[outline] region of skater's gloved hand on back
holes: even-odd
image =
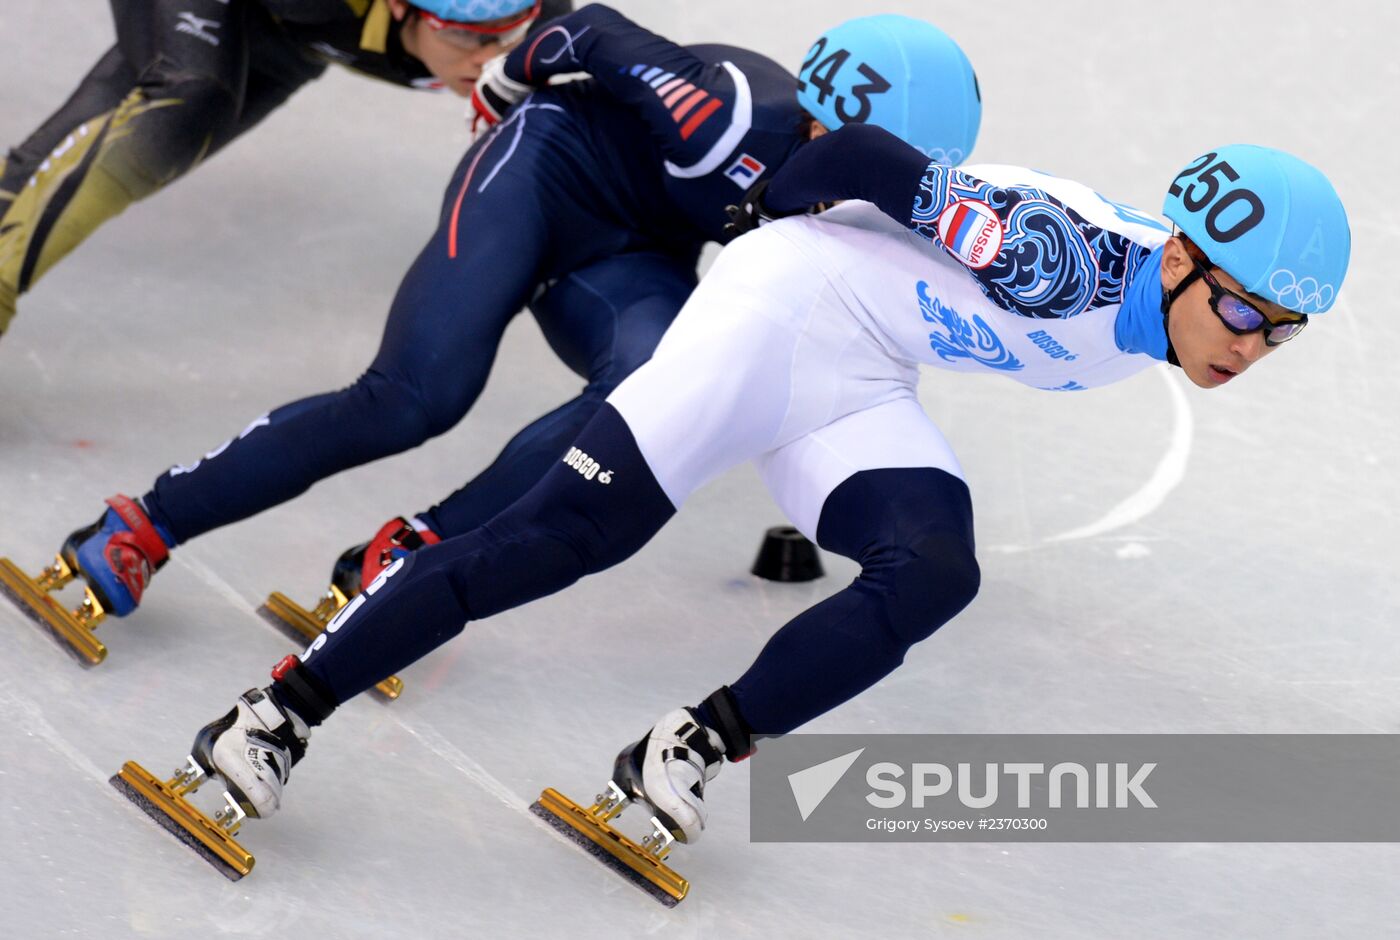
[[[510,109],[526,97],[533,90],[531,86],[513,80],[505,74],[505,55],[489,60],[482,68],[481,74],[476,82],[467,111],[467,119],[473,138],[495,126]]]

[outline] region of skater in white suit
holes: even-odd
[[[194,755],[250,813],[266,816],[277,808],[290,768],[305,752],[310,730],[340,704],[460,633],[465,624],[546,595],[630,557],[659,530],[695,489],[737,463],[753,460],[777,503],[797,527],[826,549],[859,561],[859,578],[777,630],[745,673],[695,706],[674,709],[618,758],[613,780],[629,799],[645,801],[675,839],[694,842],[705,826],[704,788],[723,763],[749,756],[756,738],[788,732],[855,696],[897,668],[908,650],[962,610],[978,592],[971,500],[953,449],[916,401],[918,365],[1001,374],[1036,388],[1063,393],[1107,385],[1164,359],[1205,389],[1233,381],[1332,305],[1346,272],[1351,241],[1345,211],[1325,176],[1304,161],[1268,148],[1234,145],[1200,156],[1171,182],[1164,210],[1176,233],[1150,215],[1111,202],[1080,184],[1013,166],[946,167],[876,127],[850,126],[812,143],[733,212],[740,230],[791,212],[727,247],[647,363],[619,386],[560,461],[529,493],[486,525],[397,561],[346,608],[302,658],[283,661],[271,686],[246,693],[229,714],[200,733]],[[848,200],[821,214],[806,214],[810,206]],[[666,681],[677,681],[686,665],[676,662]]]

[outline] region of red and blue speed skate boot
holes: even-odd
[[[120,495],[107,500],[108,508],[96,522],[70,534],[52,564],[33,579],[7,559],[0,559],[0,587],[31,617],[50,630],[88,666],[104,661],[107,648],[95,638],[94,629],[108,616],[125,617],[137,608],[156,570],[165,564],[175,540],[151,520],[139,500]],[[69,611],[52,595],[79,577],[85,586],[83,603]]]

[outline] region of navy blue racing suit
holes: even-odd
[[[443,504],[421,515],[443,537],[473,529],[524,494],[568,445],[617,383],[645,360],[695,284],[694,262],[704,241],[723,239],[724,206],[785,161],[808,136],[793,77],[773,61],[743,49],[715,45],[682,47],[651,34],[604,6],[592,5],[560,19],[512,56],[507,73],[543,83],[552,71],[588,71],[594,79],[537,90],[466,153],[447,188],[436,231],[405,277],[392,304],[380,350],[366,372],[350,386],[278,407],[202,459],[162,474],[144,499],[149,515],[179,543],[293,498],[324,477],[416,446],[456,425],[479,397],[505,327],[527,303],[564,362],[589,380],[584,393],[521,431],[491,467]]]

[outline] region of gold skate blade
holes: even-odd
[[[106,659],[107,649],[94,635],[93,626],[101,618],[100,609],[93,597],[93,605],[99,613],[91,625],[83,622],[9,559],[0,558],[0,591],[7,595],[19,609],[40,625],[48,629],[85,667],[97,666]]]
[[[280,592],[272,592],[259,610],[260,614],[272,624],[279,627],[292,639],[313,642],[323,631],[330,618],[318,618],[315,613],[304,608]]]
[[[333,586],[313,610],[308,610],[280,592],[272,592],[258,611],[263,618],[280,629],[292,639],[310,643],[320,636],[332,617],[347,601]],[[396,676],[391,676],[375,685],[374,690],[383,697],[391,701],[399,697],[403,689],[403,681]]]
[[[254,857],[239,845],[231,836],[199,810],[174,791],[169,782],[158,779],[134,761],[129,761],[108,782],[139,807],[158,824],[195,851],[231,880],[238,880],[250,873],[254,864]]]
[[[582,847],[597,859],[631,880],[654,898],[667,906],[675,906],[688,895],[689,882],[634,842],[553,788],[545,788],[537,802],[531,805],[531,811]]]

